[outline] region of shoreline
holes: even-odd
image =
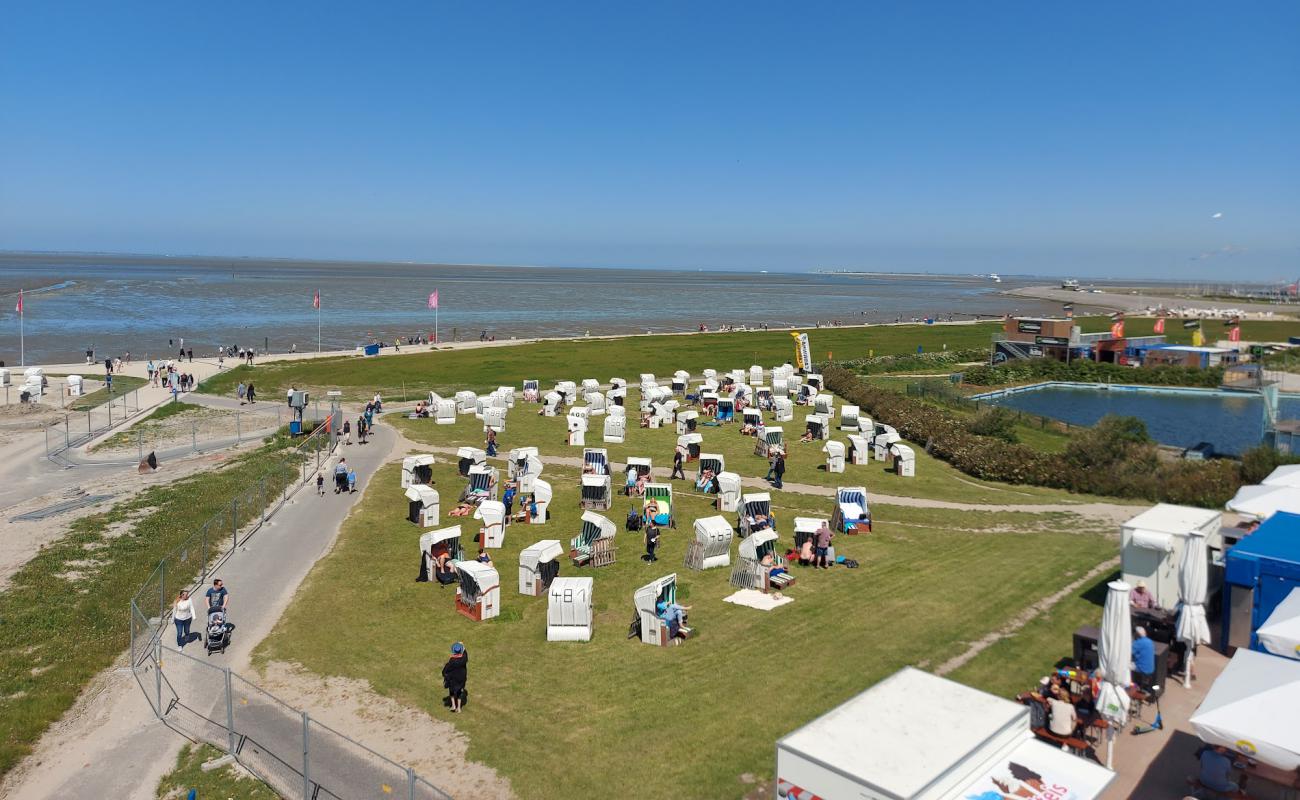
[[[1001,294],[1049,302],[1072,303],[1079,310],[1086,309],[1131,312],[1149,316],[1153,310],[1162,308],[1175,313],[1198,316],[1212,315],[1223,316],[1236,314],[1253,319],[1289,319],[1300,313],[1300,305],[1269,305],[1245,301],[1238,303],[1175,297],[1144,292],[1136,294],[1096,293],[1063,289],[1049,286],[1031,286],[1006,290]]]

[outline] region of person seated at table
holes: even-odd
[[[1145,691],[1151,690],[1155,672],[1155,650],[1154,643],[1147,635],[1147,630],[1143,627],[1139,626],[1134,629],[1135,636],[1131,648],[1131,653],[1133,664],[1133,681]]]
[[[1146,610],[1154,609],[1158,607],[1155,599],[1144,581],[1139,581],[1130,595],[1130,604],[1133,609]]]
[[[1073,736],[1078,722],[1077,712],[1073,704],[1069,702],[1068,694],[1057,684],[1052,687],[1051,693],[1047,699],[1049,718],[1049,730],[1055,735],[1065,737]]]
[[[1233,761],[1227,748],[1221,745],[1205,745],[1195,753],[1199,760],[1199,768],[1198,779],[1204,787],[1214,792],[1229,794],[1236,794],[1244,791],[1246,780],[1244,775],[1240,781],[1232,780]]]

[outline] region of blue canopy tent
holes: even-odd
[[[1274,611],[1300,583],[1300,514],[1279,511],[1268,519],[1253,533],[1242,539],[1225,554],[1222,643],[1228,647],[1244,647],[1264,651],[1256,633]]]

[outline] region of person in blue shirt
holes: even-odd
[[[225,611],[228,604],[228,597],[229,593],[221,579],[214,579],[212,587],[207,590],[205,594],[207,600],[209,613],[216,611]]]
[[[1240,784],[1232,779],[1233,762],[1229,755],[1226,747],[1216,745],[1204,747],[1198,752],[1200,764],[1198,777],[1202,785],[1214,792],[1234,794],[1242,789]]]
[[[1146,629],[1140,626],[1134,629],[1136,637],[1132,643],[1131,653],[1133,662],[1134,681],[1145,689],[1150,689],[1155,671],[1155,652],[1154,643],[1147,635]]]
[[[514,482],[507,484],[502,500],[505,508],[506,517],[509,518],[512,513],[512,509],[517,490]]]

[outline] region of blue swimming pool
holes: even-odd
[[[1213,444],[1217,452],[1237,454],[1260,443],[1265,427],[1265,411],[1262,398],[1255,394],[1189,390],[1149,389],[1141,387],[1105,387],[1097,385],[1049,383],[980,397],[981,401],[1044,416],[1077,425],[1092,425],[1108,414],[1138,417],[1144,421],[1152,438],[1166,445],[1187,448],[1205,440]],[[1279,402],[1279,416],[1284,419],[1300,417],[1300,395],[1283,395]]]

